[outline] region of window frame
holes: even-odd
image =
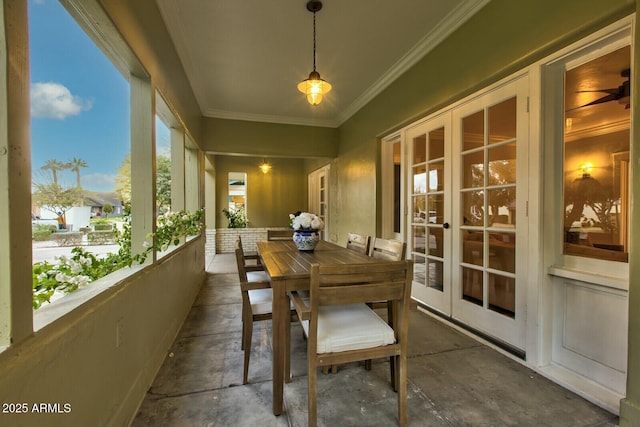
[[[633,18],[629,17],[609,26],[582,40],[558,52],[553,58],[541,64],[542,126],[541,130],[544,141],[544,175],[549,184],[543,185],[543,204],[549,207],[542,214],[541,218],[544,224],[545,247],[545,264],[549,266],[549,274],[572,278],[589,278],[589,282],[597,282],[609,287],[628,290],[629,263],[564,254],[564,83],[564,74],[567,70],[628,45],[633,49]]]

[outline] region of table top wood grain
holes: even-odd
[[[292,241],[262,241],[257,243],[258,251],[265,269],[273,281],[292,279],[309,279],[311,264],[315,263],[324,264],[354,264],[375,262],[376,260],[371,257],[329,242],[321,241],[313,252],[300,252]]]

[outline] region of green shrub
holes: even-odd
[[[112,244],[116,243],[116,234],[110,229],[108,230],[103,230],[90,232],[87,234],[88,242],[93,245],[108,244]]]
[[[111,231],[113,228],[113,224],[109,222],[105,222],[107,223],[95,223],[94,228],[95,231]]]
[[[56,225],[49,225],[37,224],[32,227],[32,237],[34,241],[46,241],[51,239],[51,235],[56,229]]]
[[[51,235],[51,239],[59,245],[57,246],[79,246],[82,242],[83,236],[83,232],[56,232]]]
[[[65,256],[57,257],[55,264],[45,261],[33,263],[33,309],[39,308],[43,303],[48,302],[56,290],[66,293],[70,293],[96,280],[124,267],[130,266],[134,263],[143,264],[150,253],[155,250],[165,250],[169,244],[178,244],[181,237],[200,234],[202,226],[203,210],[197,210],[193,214],[185,211],[169,212],[159,217],[156,232],[147,236],[152,243],[145,242],[143,253],[132,254],[131,245],[130,206],[126,205],[125,210],[124,221],[121,230],[95,232],[106,235],[110,234],[114,236],[119,247],[118,253],[109,253],[99,258],[80,247],[76,247],[71,250],[72,254],[70,258]],[[60,243],[75,244],[81,242],[83,233],[78,232],[61,232],[50,235]]]
[[[47,241],[51,239],[52,232],[48,230],[34,230],[32,233],[32,237],[34,241]]]

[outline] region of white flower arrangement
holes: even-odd
[[[321,218],[314,214],[306,212],[300,212],[298,213],[289,215],[291,227],[296,231],[303,230],[317,230],[315,231],[323,230],[325,226],[324,222]]]

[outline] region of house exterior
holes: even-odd
[[[103,210],[104,203],[108,203],[113,207],[113,211],[109,214],[112,216],[121,216],[124,212],[124,207],[122,202],[116,193],[110,192],[90,192],[85,198],[85,206],[90,206],[90,214],[92,218],[97,217],[104,217],[106,216]]]
[[[414,286],[414,298],[426,310],[495,343],[526,365],[620,415],[620,426],[640,423],[640,311],[640,264],[636,238],[640,212],[634,204],[640,193],[637,153],[640,138],[637,87],[630,85],[628,260],[602,262],[565,255],[557,206],[563,183],[556,140],[558,126],[552,92],[554,82],[564,76],[553,67],[568,68],[569,61],[596,55],[588,49],[628,46],[632,76],[640,60],[636,25],[638,5],[636,0],[491,1],[409,70],[337,128],[275,124],[203,117],[165,28],[155,1],[65,0],[70,12],[111,54],[131,85],[132,125],[132,247],[141,247],[154,224],[153,175],[153,112],[171,107],[177,123],[171,138],[186,147],[172,175],[184,177],[172,183],[172,206],[192,210],[205,206],[207,235],[227,226],[221,208],[228,206],[228,172],[247,171],[247,213],[251,227],[287,227],[289,212],[326,209],[326,239],[343,245],[350,230],[374,236],[396,236],[389,217],[389,166],[394,144],[399,144],[405,178],[418,163],[410,161],[424,135],[434,135],[442,129],[452,142],[465,139],[455,131],[466,118],[513,98],[518,112],[516,130],[518,180],[500,186],[520,194],[514,203],[501,205],[499,226],[478,228],[453,214],[442,232],[405,218],[397,237],[406,240],[414,258],[441,262],[442,274],[451,283],[482,277],[490,283],[516,284],[515,294],[498,309],[468,301],[492,296],[454,287],[446,295],[434,285]],[[192,304],[205,275],[205,235],[192,239],[168,255],[99,281],[93,291],[77,295],[71,304],[31,311],[31,228],[26,219],[31,208],[30,193],[28,55],[26,1],[6,0],[2,3],[4,36],[2,102],[0,154],[0,370],[0,399],[4,402],[59,402],[73,407],[64,419],[67,425],[124,425],[132,419]],[[505,267],[477,264],[456,243],[464,232],[499,233],[506,245],[517,241],[515,267]],[[460,212],[468,189],[452,174],[445,190],[433,192]],[[39,425],[56,423],[55,414],[7,415],[7,424]],[[464,170],[465,150],[442,155],[446,170]],[[274,158],[274,173],[265,179],[256,166],[265,154]],[[426,249],[438,244],[441,233],[450,242],[445,255],[435,256]],[[403,199],[409,209],[419,208],[414,190],[403,187]],[[440,214],[423,208],[425,219]],[[234,158],[224,153],[246,154]],[[415,232],[423,226],[428,234]]]

